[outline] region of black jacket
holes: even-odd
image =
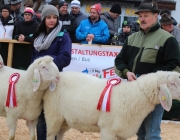
[[[59,14],[59,20],[63,22],[62,23],[63,27],[62,25],[62,30],[66,30],[69,34],[72,41],[73,42],[74,42],[75,36],[75,34],[77,26],[75,19],[76,18],[68,13],[65,15],[63,15]]]
[[[19,21],[16,26],[15,35],[15,37],[14,38],[18,40],[19,35],[22,34],[25,36],[25,40],[23,41],[30,42],[31,42],[32,38],[30,35],[34,33],[34,32],[37,28],[39,24],[37,21],[33,20],[26,22],[23,20],[24,21]]]

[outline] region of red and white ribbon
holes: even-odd
[[[6,107],[17,107],[16,95],[15,90],[15,84],[18,80],[20,76],[19,73],[15,73],[11,75],[9,79],[9,85],[7,97],[6,102]]]
[[[117,78],[113,78],[107,81],[107,85],[106,86],[102,92],[97,106],[97,110],[101,111],[99,110],[102,109],[102,111],[109,112],[110,112],[110,99],[112,91],[112,87],[120,83],[121,81],[121,79]]]

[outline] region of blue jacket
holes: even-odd
[[[88,19],[83,20],[80,24],[76,30],[76,38],[81,41],[82,44],[88,44],[88,42],[86,40],[87,35],[90,34],[94,34],[94,38],[92,42],[92,44],[106,44],[106,43],[108,40],[110,36],[109,33],[108,27],[106,23],[100,19],[96,22],[93,24],[90,19],[89,17]]]
[[[61,35],[63,34],[57,36],[52,43],[50,47],[46,50],[42,50],[38,52],[38,51],[34,49],[33,53],[32,60],[33,61],[38,58],[43,56],[48,55],[54,58],[54,62],[57,66],[60,72],[61,71],[62,71],[64,67],[68,66],[70,63],[71,59],[71,55],[72,43],[70,38],[68,34],[68,33],[61,32],[59,33],[64,33],[64,35]]]

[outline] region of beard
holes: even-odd
[[[100,18],[97,16],[92,16],[94,15],[90,16],[90,18],[92,21],[96,21]]]

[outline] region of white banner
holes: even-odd
[[[103,45],[105,46],[91,45],[87,45],[81,44],[83,45],[76,44],[72,44],[72,57],[70,65],[68,67],[64,68],[64,71],[77,71],[93,75],[94,76],[101,78],[109,79],[110,78],[116,77],[114,69],[114,60],[115,58],[119,53],[122,47]]]

